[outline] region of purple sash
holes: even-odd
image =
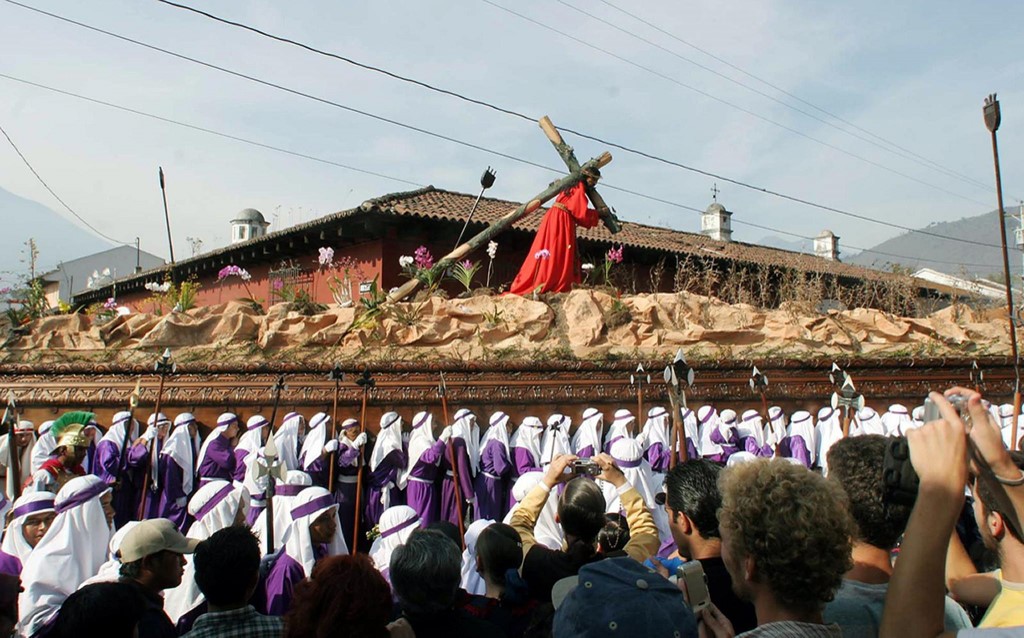
[[[620,469],[625,468],[630,469],[639,467],[642,463],[642,459],[638,459],[634,461],[624,460],[612,457],[616,464]]]
[[[332,506],[337,506],[337,502],[332,494],[325,494],[310,501],[291,510],[291,516],[292,520],[296,520]]]
[[[42,499],[40,500],[34,501],[15,508],[12,512],[12,520],[38,512],[43,511],[49,511],[54,510],[54,500],[50,499]]]
[[[196,515],[196,520],[201,520],[231,493],[235,490],[234,485],[229,483],[223,487],[215,494],[210,498],[208,502],[199,509]]]
[[[110,490],[110,486],[103,482],[99,482],[70,497],[61,503],[56,505],[54,509],[58,515],[66,511],[83,504],[97,497]]]
[[[413,525],[418,525],[420,521],[419,517],[415,517],[402,522],[387,530],[381,532],[380,538],[385,538]]]

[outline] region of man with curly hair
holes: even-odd
[[[773,638],[778,637],[837,638],[843,635],[838,625],[824,625],[822,613],[825,604],[833,599],[844,575],[851,567],[851,540],[854,528],[841,487],[804,468],[780,459],[760,459],[725,469],[720,478],[722,505],[719,515],[723,559],[732,579],[734,589],[739,596],[754,603],[759,627],[740,635]],[[732,635],[732,627],[715,607],[702,611],[702,620],[715,637]]]
[[[853,546],[853,567],[846,574],[835,599],[825,607],[824,620],[839,624],[845,638],[876,638],[879,632],[888,584],[893,572],[891,557],[893,549],[904,531],[912,509],[910,505],[884,501],[883,467],[886,447],[891,439],[880,435],[866,435],[842,439],[834,444],[827,453],[828,479],[839,484],[848,497],[850,511],[857,528]],[[964,610],[947,596],[945,600],[945,626],[948,631],[972,627]]]

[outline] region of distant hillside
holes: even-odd
[[[961,274],[987,276],[1002,272],[1002,259],[1000,248],[979,246],[915,233],[905,233],[870,248],[881,252],[908,256],[909,258],[898,258],[866,251],[843,260],[848,263],[884,269],[890,264],[897,263],[915,269],[926,267],[955,275]],[[956,221],[934,223],[925,228],[929,232],[998,246],[1000,242],[998,226],[998,212],[994,210],[989,213]],[[1022,267],[1022,253],[1014,248],[1014,231],[1018,225],[1016,218],[1019,208],[1013,207],[1006,210],[1014,215],[1006,218],[1007,236],[1010,247],[1009,257],[1011,274],[1020,275]],[[952,262],[956,265],[938,262]]]
[[[758,245],[796,252],[809,253],[813,253],[813,243],[809,240],[802,240],[798,239],[788,240],[773,235],[762,238],[754,243]]]
[[[40,203],[20,197],[0,187],[0,219],[3,223],[3,231],[0,235],[0,280],[11,282],[11,272],[20,273],[27,271],[28,265],[21,261],[26,255],[25,243],[30,238],[35,238],[39,252],[37,270],[42,273],[53,269],[61,260],[68,260],[111,248],[111,244],[70,222],[64,217]]]

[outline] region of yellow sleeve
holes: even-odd
[[[521,541],[524,560],[529,551],[536,543],[534,528],[540,513],[547,502],[550,491],[544,483],[538,483],[517,506],[509,524],[519,533]]]
[[[630,539],[624,549],[625,553],[640,563],[657,554],[660,547],[658,533],[653,517],[644,502],[641,495],[631,486],[619,494],[620,502],[625,512],[630,532]]]

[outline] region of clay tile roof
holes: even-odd
[[[722,242],[698,233],[685,232],[622,220],[622,230],[613,236],[602,224],[590,229],[579,228],[577,233],[580,238],[610,245],[618,245],[699,256],[712,256],[752,264],[773,265],[858,279],[881,280],[893,278],[893,273],[828,260],[809,254],[790,251],[741,242]],[[471,210],[476,196],[434,188],[433,186],[413,191],[390,194],[365,202],[360,208],[398,215],[456,221],[464,221]],[[474,217],[475,222],[491,223],[520,206],[519,202],[482,197]],[[531,232],[536,231],[543,216],[541,211],[520,220],[512,228]],[[940,288],[922,280],[918,284],[924,288]]]

